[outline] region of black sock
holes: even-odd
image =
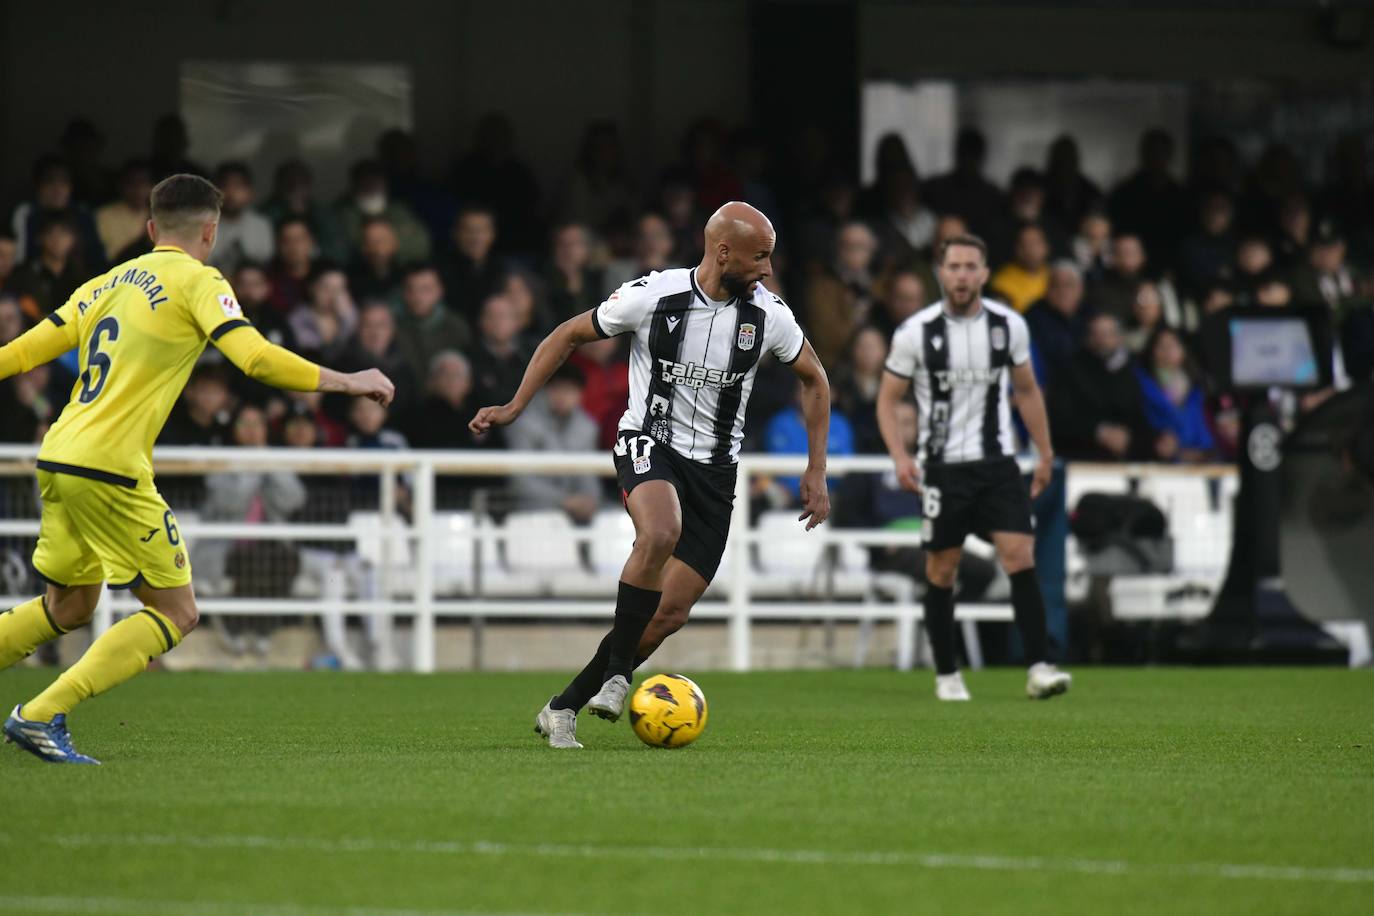
[[[1010,575],[1014,616],[1022,641],[1025,661],[1029,664],[1048,661],[1046,611],[1036,569],[1032,567]]]
[[[935,661],[937,674],[944,675],[955,673],[957,669],[955,642],[953,592],[952,588],[942,588],[932,584],[927,586],[924,597],[924,616]]]
[[[653,617],[661,600],[662,592],[640,588],[621,581],[619,587],[614,624],[610,636],[609,652],[603,682],[616,675],[630,678],[640,641],[649,622]]]
[[[579,712],[599,690],[604,680],[613,633],[608,633],[602,640],[591,660],[573,679],[561,694],[550,701],[550,708],[557,710],[571,709]]]

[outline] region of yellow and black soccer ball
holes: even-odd
[[[646,679],[635,692],[630,703],[630,719],[636,735],[645,743],[653,747],[676,748],[689,744],[698,738],[707,724],[708,714],[707,702],[699,686],[685,676],[674,674],[659,674]]]

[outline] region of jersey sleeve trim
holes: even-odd
[[[55,311],[46,316],[46,318],[58,327],[63,327],[66,323],[64,319]]]
[[[885,365],[883,370],[902,379],[909,381],[914,377],[912,376],[898,371],[889,366]]]
[[[806,346],[806,338],[803,336],[796,353],[791,358],[782,360],[782,364],[787,365],[792,365],[798,360]]]
[[[251,326],[250,322],[244,319],[234,319],[225,322],[219,325],[210,333],[210,341],[217,341],[226,334],[238,328]]]
[[[606,332],[602,325],[598,316],[599,307],[591,310],[591,318],[594,329],[600,338],[605,339],[610,338],[612,335]]]

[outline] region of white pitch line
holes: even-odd
[[[1010,872],[1061,872],[1100,875],[1163,876],[1324,883],[1374,883],[1374,868],[1293,866],[1255,863],[1155,863],[1097,859],[1033,857],[904,851],[840,851],[772,848],[678,847],[575,844],[526,844],[477,841],[382,840],[361,837],[325,838],[240,835],[88,834],[33,836],[22,837],[0,833],[0,844],[45,842],[67,848],[98,846],[130,846],[229,849],[301,850],[331,853],[394,853],[454,856],[619,859],[623,857],[677,861],[688,859],[821,866],[870,866]]]
[[[0,896],[0,911],[113,914],[123,913],[146,914],[166,914],[170,916],[290,916],[441,916],[576,916],[576,914],[539,914],[505,911],[486,911],[382,908],[326,905],[302,905],[233,901],[176,901],[107,897],[56,896]]]

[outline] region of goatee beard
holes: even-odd
[[[745,298],[748,294],[748,283],[744,281],[739,277],[730,273],[722,273],[721,280],[721,284],[731,296],[739,298]]]

